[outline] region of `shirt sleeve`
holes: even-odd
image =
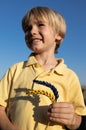
[[[83,115],[81,116],[86,115],[86,108],[83,95],[80,83],[79,79],[77,75],[73,73],[71,82],[70,82],[68,90],[68,94],[69,102],[70,102],[74,105],[75,113],[79,115]]]
[[[4,106],[5,108],[7,105],[8,100],[10,89],[11,89],[12,81],[12,76],[11,69],[8,69],[8,70],[0,81],[0,105]]]

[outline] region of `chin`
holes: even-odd
[[[35,53],[41,53],[42,51],[42,49],[38,48],[34,48],[31,50]]]

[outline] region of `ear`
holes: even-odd
[[[56,36],[56,40],[61,41],[63,39],[62,36],[58,35]]]

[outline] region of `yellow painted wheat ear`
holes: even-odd
[[[51,84],[45,81],[33,80],[33,82],[38,84],[43,85],[50,88],[53,92],[53,96],[52,94],[48,92],[43,90],[39,90],[29,89],[26,91],[26,94],[30,95],[31,94],[41,94],[47,96],[52,102],[53,104],[57,99],[59,97],[58,92],[54,85]]]
[[[31,94],[41,94],[47,96],[52,102],[53,104],[55,101],[55,96],[48,92],[43,90],[39,90],[29,89],[26,91],[26,94],[30,95]]]

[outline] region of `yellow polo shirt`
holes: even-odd
[[[42,66],[38,64],[34,56],[30,56],[28,60],[28,61],[18,63],[9,68],[9,69],[4,76],[0,82],[0,105],[7,107],[8,98],[10,95],[9,105],[9,109],[10,117],[12,121],[19,129],[20,130],[45,130],[46,127],[48,123],[46,115],[48,108],[48,106],[52,103],[50,99],[46,96],[41,94],[33,94],[27,95],[26,92],[27,89],[42,90],[51,94],[52,95],[53,95],[53,91],[48,87],[44,85],[38,84],[33,82],[34,79],[47,82],[53,85],[54,85],[58,92],[59,96],[59,97],[57,100],[57,102],[69,102],[73,103],[75,111],[78,115],[86,115],[86,110],[80,84],[78,78],[76,74],[65,65],[63,59],[56,59],[59,60],[59,65],[52,69],[53,70],[43,71]],[[50,123],[50,126],[47,127],[47,130],[65,130],[64,126],[57,124]]]

